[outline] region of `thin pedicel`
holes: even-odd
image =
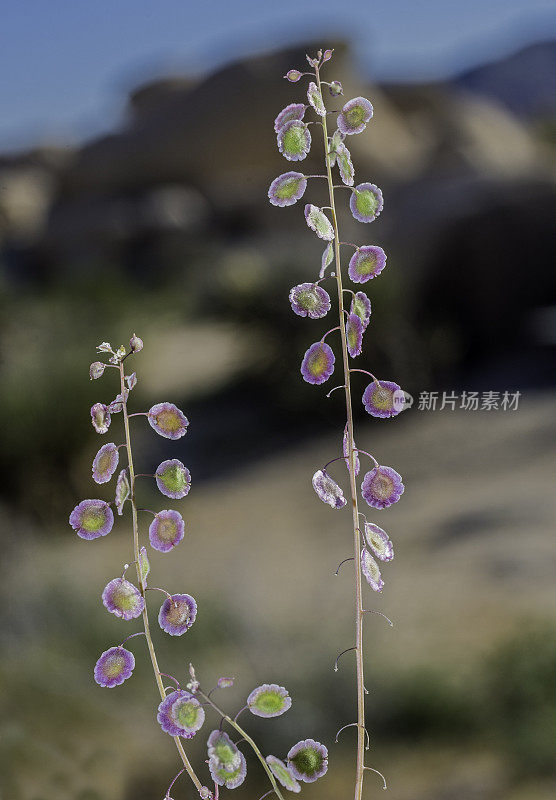
[[[284,77],[293,84],[308,76],[310,80],[307,95],[308,105],[294,103],[280,113],[275,122],[279,150],[287,160],[302,161],[309,152],[312,142],[304,117],[311,108],[322,126],[325,168],[328,187],[328,205],[318,206],[308,202],[303,209],[307,225],[326,244],[318,274],[319,281],[323,279],[334,260],[337,295],[338,324],[307,349],[301,365],[302,378],[309,383],[317,386],[327,381],[334,372],[336,357],[332,347],[324,341],[327,334],[339,329],[343,379],[326,396],[343,387],[345,395],[345,424],[340,455],[314,474],[312,484],[319,498],[336,510],[351,505],[355,574],[355,646],[343,652],[355,651],[357,690],[357,753],[354,800],[362,800],[364,774],[366,770],[377,771],[365,765],[365,700],[363,642],[363,617],[365,613],[383,613],[364,608],[362,590],[363,577],[374,591],[382,591],[384,584],[376,558],[385,562],[393,559],[393,546],[385,531],[366,520],[363,531],[359,524],[359,493],[356,481],[360,468],[359,453],[366,455],[373,461],[373,468],[364,474],[360,494],[372,509],[384,509],[398,501],[404,489],[401,477],[392,467],[382,466],[371,454],[355,446],[351,380],[354,373],[365,373],[371,380],[363,391],[362,401],[367,413],[376,418],[393,418],[404,408],[405,396],[397,383],[377,379],[370,371],[351,367],[351,361],[362,353],[363,337],[371,319],[371,301],[365,292],[344,289],[339,245],[353,248],[346,274],[354,284],[366,283],[382,274],[386,264],[386,254],[378,244],[358,245],[340,240],[335,192],[339,188],[349,189],[348,205],[353,217],[364,224],[374,221],[383,210],[383,194],[375,184],[368,182],[356,184],[353,162],[347,144],[349,137],[363,132],[373,117],[373,106],[366,98],[356,97],[346,102],[339,112],[327,111],[324,100],[324,85],[333,98],[343,94],[340,81],[321,81],[321,67],[332,58],[333,50],[317,52],[316,58],[306,56],[312,71],[306,73],[292,68]],[[293,288],[289,298],[296,315],[317,319],[324,317],[331,305],[329,294],[318,296],[313,284],[305,283]],[[293,205],[304,196],[308,178],[301,172],[283,174],[271,182],[268,194],[271,204],[282,207]],[[346,497],[342,488],[327,471],[328,465],[341,460],[345,462],[349,476],[349,493]],[[296,123],[284,123],[289,109],[297,109]],[[336,112],[336,129],[329,137],[327,124]],[[338,167],[341,185],[333,180],[332,169]],[[344,306],[345,295],[352,296],[349,309]],[[338,668],[339,655],[333,668]]]

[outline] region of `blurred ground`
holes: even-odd
[[[307,799],[343,797],[352,772],[350,729],[333,745],[334,734],[353,717],[353,661],[347,653],[337,674],[331,670],[336,654],[352,644],[351,567],[332,574],[352,546],[346,517],[317,502],[309,482],[314,470],[338,453],[342,398],[303,384],[297,371],[303,351],[325,328],[290,314],[288,288],[318,272],[321,249],[307,233],[299,208],[279,210],[266,206],[266,186],[285,166],[274,148],[273,118],[296,94],[279,76],[305,59],[302,49],[234,64],[201,81],[177,78],[140,87],[130,99],[128,120],[121,130],[78,149],[44,149],[0,158],[0,357],[2,563],[0,785],[3,800],[148,800],[162,796],[177,763],[172,744],[153,721],[156,694],[139,638],[133,641],[138,664],[133,681],[109,693],[95,687],[90,674],[98,653],[133,629],[103,611],[99,593],[130,556],[127,521],[99,542],[78,542],[66,524],[76,499],[103,492],[90,481],[90,463],[99,445],[88,420],[89,405],[116,393],[108,378],[90,384],[86,373],[98,341],[125,342],[134,329],[147,343],[136,363],[140,381],[132,399],[139,411],[165,398],[183,407],[192,422],[186,439],[168,445],[135,419],[137,459],[146,472],[172,454],[191,467],[194,489],[182,505],[189,536],[172,556],[153,555],[153,584],[190,592],[200,601],[198,621],[182,640],[157,639],[166,670],[182,674],[191,659],[207,684],[224,674],[238,676],[228,695],[231,710],[261,681],[287,684],[295,703],[286,717],[251,724],[267,750],[281,756],[302,736],[326,741],[336,767],[323,782],[303,788]],[[375,121],[352,146],[359,174],[382,185],[387,203],[371,234],[388,252],[388,270],[368,288],[374,305],[365,358],[379,376],[395,378],[417,398],[423,390],[521,390],[518,412],[409,411],[395,421],[370,421],[357,404],[357,443],[402,472],[407,490],[399,505],[375,517],[396,542],[396,560],[385,569],[385,593],[368,601],[396,621],[392,631],[378,615],[366,618],[368,709],[373,765],[386,773],[395,800],[549,800],[556,792],[556,616],[553,476],[556,456],[554,217],[554,118],[551,103],[507,104],[506,75],[515,75],[515,59],[441,85],[373,86],[354,72],[347,47],[338,45],[335,73],[348,95],[368,94],[375,105]],[[256,799],[265,790],[253,763],[245,795]],[[342,216],[343,238],[355,242],[368,235]],[[204,735],[190,742],[195,762],[203,761]],[[164,503],[145,486],[145,505]],[[175,791],[176,800],[192,796],[186,785]],[[206,123],[216,107],[218,125]]]
[[[551,796],[555,715],[552,701],[556,664],[554,584],[556,545],[550,533],[556,505],[552,489],[556,444],[555,397],[530,395],[518,412],[409,412],[398,422],[360,426],[359,444],[402,471],[408,490],[396,508],[369,516],[385,526],[396,544],[396,560],[385,568],[386,588],[380,598],[368,592],[369,604],[394,619],[393,630],[379,617],[366,619],[368,715],[373,741],[372,763],[386,772],[395,798],[538,798]],[[221,674],[238,675],[237,685],[228,693],[234,709],[253,685],[266,680],[287,683],[294,698],[293,710],[281,720],[252,722],[264,744],[281,756],[294,738],[319,732],[344,767],[307,793],[307,797],[336,797],[349,768],[348,730],[341,745],[332,745],[335,729],[352,720],[352,661],[347,653],[337,674],[331,669],[337,652],[351,645],[351,565],[345,564],[337,578],[332,573],[351,547],[346,517],[317,502],[309,482],[313,470],[337,453],[338,441],[326,434],[303,447],[219,481],[197,487],[181,505],[188,524],[188,538],[172,556],[152,554],[153,581],[172,591],[187,590],[199,600],[200,612],[195,627],[177,642],[158,635],[164,668],[183,675],[189,658],[209,684]],[[112,535],[91,544],[25,529],[11,551],[10,578],[3,586],[7,634],[3,678],[12,688],[3,736],[3,768],[15,767],[5,796],[17,798],[146,798],[159,795],[176,757],[148,712],[157,700],[140,641],[136,639],[137,679],[113,692],[99,692],[89,677],[97,652],[137,627],[108,617],[97,600],[105,583],[129,556],[129,522],[120,521]],[[200,756],[198,740],[190,746]],[[72,729],[69,755],[67,727]],[[154,614],[159,602],[150,597]]]

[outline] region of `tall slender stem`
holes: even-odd
[[[279,789],[273,774],[270,769],[265,759],[254,741],[237,722],[237,721],[226,714],[219,708],[209,696],[200,690],[196,693],[203,697],[221,717],[231,725],[242,737],[250,745],[266,772],[274,792],[280,800],[284,800],[283,796]]]
[[[129,418],[126,401],[123,401],[123,414],[130,483],[130,499],[132,510],[133,548],[138,581],[141,593],[145,598],[145,590],[141,579],[137,507],[135,496],[135,477],[129,423]],[[162,701],[166,696],[164,685],[151,635],[146,601],[142,615],[144,630],[156,682]],[[200,794],[203,785],[197,776],[183,748],[180,738],[176,736],[174,740],[185,769]],[[123,362],[119,366],[122,398],[125,398],[125,383]]]
[[[355,623],[357,690],[357,755],[355,789],[355,800],[361,800],[365,767],[364,763],[365,745],[365,697],[363,662],[363,614],[361,565],[360,554],[361,544],[358,520],[358,502],[355,475],[354,431],[350,376],[349,357],[347,346],[340,253],[340,241],[335,202],[334,185],[332,177],[326,115],[322,121],[326,165],[331,213],[335,237],[334,244],[336,263],[336,276],[338,295],[338,304],[346,403],[348,462],[352,509],[355,565]],[[322,97],[322,89],[318,65],[316,71],[317,84]]]

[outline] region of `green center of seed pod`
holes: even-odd
[[[356,191],[356,205],[358,210],[361,215],[367,217],[374,216],[379,205],[378,197],[370,190],[366,189],[361,191]]]
[[[372,482],[372,491],[375,496],[381,499],[388,499],[392,493],[393,487],[393,482],[389,477],[379,472],[374,478]]]
[[[171,410],[163,410],[157,414],[156,421],[159,427],[166,431],[171,432],[178,431],[181,427],[181,422],[177,414]]]
[[[276,195],[279,199],[283,200],[290,199],[299,191],[299,186],[302,179],[296,178],[288,178],[282,182],[279,186],[276,191]]]
[[[376,581],[380,581],[380,571],[376,563],[370,554],[367,554],[367,558],[365,560],[367,569],[372,579]]]
[[[284,705],[284,698],[279,693],[271,691],[266,691],[259,694],[254,701],[253,706],[265,714],[273,714],[281,710]]]
[[[123,580],[118,587],[113,591],[112,600],[113,604],[121,610],[124,611],[128,611],[134,609],[137,604],[137,596],[134,587]]]
[[[299,303],[305,310],[310,311],[314,310],[318,306],[319,300],[318,296],[316,291],[312,290],[304,290],[299,293],[298,298]]]
[[[365,307],[363,303],[359,298],[355,298],[353,304],[353,311],[363,322],[366,317],[366,311]]]
[[[159,519],[158,528],[157,532],[158,538],[165,542],[173,542],[176,537],[177,528],[176,524],[173,519]]]
[[[322,756],[315,750],[311,748],[305,748],[295,755],[292,760],[298,770],[302,774],[310,776],[316,772],[322,765]]]
[[[174,493],[182,492],[187,487],[187,481],[186,476],[182,468],[178,465],[173,465],[166,468],[163,472],[158,475],[160,479],[168,490]]]
[[[372,274],[376,267],[377,263],[377,258],[375,253],[369,253],[359,260],[357,264],[357,273],[363,276]]]
[[[166,613],[166,618],[171,625],[181,625],[187,622],[190,617],[190,610],[188,604],[184,601],[177,601],[173,600],[169,601],[170,607]]]
[[[320,376],[326,368],[328,362],[325,354],[321,348],[313,356],[310,361],[308,365],[310,371],[312,375],[316,377]]]
[[[83,514],[81,525],[83,529],[92,532],[99,530],[104,524],[106,520],[102,509],[96,508],[88,508]]]
[[[216,772],[219,778],[224,781],[227,786],[227,782],[231,782],[235,779],[240,775],[242,768],[241,762],[238,767],[230,771],[224,766],[220,766],[216,768]]]
[[[324,235],[325,237],[329,235],[330,231],[330,225],[328,219],[322,212],[318,211],[314,213],[312,218],[315,225],[317,231]]]
[[[360,126],[365,120],[365,109],[360,105],[354,105],[350,110],[345,113],[345,117],[347,122],[350,127],[355,128]]]
[[[349,178],[353,178],[354,173],[352,164],[348,155],[345,149],[342,149],[337,152],[338,163],[343,173]]]
[[[119,676],[124,668],[125,664],[125,661],[122,655],[112,655],[105,663],[102,670],[107,678],[111,678]]]
[[[305,151],[307,142],[305,125],[300,122],[297,124],[292,125],[285,133],[283,137],[283,147],[286,152],[293,155],[302,155]]]
[[[172,715],[179,726],[185,729],[190,729],[194,727],[197,721],[199,708],[196,702],[188,701],[178,701],[175,707],[172,708]]]
[[[355,329],[353,326],[348,324],[346,328],[346,332],[348,343],[351,349],[355,349],[357,345],[357,334]]]
[[[214,754],[222,765],[228,766],[234,763],[237,757],[237,749],[233,747],[222,739],[219,739],[213,747]]]
[[[112,452],[104,452],[100,457],[97,462],[98,466],[98,471],[103,474],[109,471],[111,467],[113,455]]]
[[[376,407],[382,410],[390,410],[393,406],[393,391],[381,385],[373,391],[373,402]]]

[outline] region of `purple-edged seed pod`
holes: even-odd
[[[310,82],[308,88],[307,93],[308,101],[317,114],[322,117],[326,116],[326,112],[321,93],[315,82]]]
[[[332,224],[328,218],[319,207],[306,203],[304,211],[305,217],[308,227],[312,229],[317,235],[320,238],[326,241],[332,241],[334,238],[334,230]]]
[[[381,592],[384,586],[379,567],[375,560],[366,548],[363,548],[361,552],[361,570],[369,585],[375,592]]]
[[[365,539],[376,557],[383,562],[388,562],[394,559],[394,551],[392,543],[387,533],[376,524],[366,522],[364,528]]]
[[[171,459],[163,462],[158,466],[155,475],[157,486],[160,492],[167,497],[174,499],[181,499],[188,494],[191,486],[191,476],[190,472],[179,459]]]
[[[87,499],[80,502],[72,511],[69,518],[69,522],[72,527],[80,538],[90,540],[105,536],[112,530],[114,520],[114,516],[110,507],[105,501],[98,499]]]
[[[97,433],[102,434],[106,433],[111,423],[111,415],[107,406],[101,403],[95,403],[91,408],[91,421],[93,426]]]
[[[345,135],[352,135],[357,134],[363,131],[373,115],[373,105],[365,98],[359,96],[348,101],[344,106],[337,119],[337,124],[340,131]]]
[[[268,755],[265,760],[274,776],[279,782],[283,786],[290,791],[294,793],[298,793],[301,791],[301,787],[297,780],[294,777],[291,770],[278,758],[272,755]]]
[[[362,496],[371,507],[381,510],[390,506],[398,501],[403,493],[404,487],[401,476],[393,468],[386,466],[378,466],[365,474],[361,487]]]
[[[361,354],[362,350],[363,332],[363,327],[360,317],[356,314],[350,313],[346,323],[346,338],[348,353],[353,358]]]
[[[106,688],[112,688],[121,684],[130,677],[135,666],[135,661],[133,653],[120,646],[116,646],[104,651],[97,661],[94,670],[94,678],[97,684]]]
[[[376,185],[366,182],[358,185],[352,192],[350,199],[350,209],[354,218],[363,223],[369,223],[378,217],[383,208],[383,197],[382,192]]]
[[[344,143],[339,143],[336,149],[336,160],[338,165],[340,176],[344,184],[348,186],[353,186],[355,174],[350,152]]]
[[[312,482],[313,487],[318,497],[333,508],[339,509],[345,506],[347,502],[344,496],[341,488],[330,476],[325,470],[319,470],[313,475]]]
[[[118,447],[112,442],[103,445],[97,453],[93,461],[92,468],[92,475],[95,482],[101,484],[108,482],[112,477],[118,465],[119,460]]]
[[[357,249],[351,258],[348,267],[348,274],[350,279],[355,283],[364,283],[374,278],[381,273],[386,264],[386,255],[384,251],[381,247],[373,245],[366,245]]]
[[[302,283],[292,288],[289,295],[290,304],[294,313],[302,317],[308,317],[312,319],[316,319],[324,317],[330,309],[331,305],[330,295],[322,287],[315,283]]]
[[[247,699],[247,705],[252,714],[259,717],[270,718],[279,716],[286,712],[292,705],[292,701],[287,690],[283,687],[276,684],[264,684],[252,690]]]
[[[148,421],[152,428],[161,436],[174,440],[178,439],[185,435],[189,422],[187,418],[180,409],[173,404],[168,402],[163,402],[154,405],[148,412]]]
[[[369,323],[371,315],[371,303],[366,293],[360,291],[355,293],[352,299],[350,309],[350,314],[357,314],[361,320],[363,331],[365,331]]]
[[[163,731],[172,736],[179,736],[186,739],[192,738],[203,725],[205,718],[205,711],[197,699],[187,691],[177,690],[171,692],[158,706],[157,719]]]
[[[305,381],[314,385],[318,385],[323,383],[330,378],[334,370],[335,358],[334,354],[329,345],[324,342],[320,341],[311,345],[306,352],[303,359],[301,367],[301,372]]]
[[[379,418],[390,418],[398,415],[404,409],[405,401],[405,396],[402,390],[398,384],[392,381],[379,380],[379,381],[373,380],[365,389],[362,398],[363,404],[367,412],[372,416]]]
[[[270,185],[268,192],[268,196],[271,204],[275,206],[282,207],[290,206],[296,203],[303,195],[307,186],[307,180],[304,174],[295,171],[291,171],[281,175],[274,179]]]
[[[185,532],[185,526],[181,514],[174,510],[163,510],[158,512],[149,527],[149,540],[152,547],[160,552],[169,552],[183,540]]]
[[[195,621],[197,613],[197,605],[193,597],[187,594],[174,594],[171,598],[167,598],[161,606],[158,619],[161,628],[172,636],[181,636],[192,626]]]
[[[296,779],[308,783],[314,782],[319,778],[326,774],[328,767],[328,752],[326,747],[320,743],[312,739],[307,739],[299,742],[291,748],[287,755],[287,764],[291,772]]]
[[[293,120],[297,120],[299,121],[303,119],[307,106],[299,103],[292,103],[285,107],[277,116],[274,123],[274,129],[277,134],[285,124]]]
[[[102,594],[102,600],[104,605],[108,611],[116,616],[126,620],[134,619],[140,616],[144,608],[145,604],[144,598],[135,585],[121,577],[112,580],[107,584]]]
[[[117,479],[115,493],[115,505],[119,516],[123,515],[123,506],[130,495],[131,489],[128,476],[128,469],[124,468],[120,472]]]

